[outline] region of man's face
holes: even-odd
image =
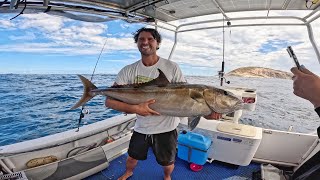
[[[139,35],[137,43],[138,48],[142,55],[152,55],[156,54],[157,46],[158,48],[159,44],[155,38],[154,40],[154,38],[150,32],[148,32],[142,31]]]

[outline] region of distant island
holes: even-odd
[[[240,68],[233,70],[226,74],[227,76],[231,76],[248,77],[253,77],[258,78],[256,77],[265,78],[274,78],[287,79],[291,79],[293,75],[292,73],[278,70],[270,69],[271,68],[253,67],[244,67]]]

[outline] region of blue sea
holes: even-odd
[[[69,110],[81,97],[83,90],[82,83],[76,75],[55,75],[7,74],[0,74],[0,146],[37,138],[69,130],[77,127],[80,113],[80,109]],[[236,86],[253,88],[257,89],[258,95],[257,107],[255,111],[244,111],[240,121],[244,124],[254,125],[255,126],[280,130],[287,130],[289,126],[293,126],[292,131],[305,133],[314,132],[320,124],[319,118],[314,111],[312,105],[307,101],[295,96],[292,92],[292,80],[260,78],[250,78],[230,77],[226,79],[231,81],[230,86]],[[98,95],[85,106],[89,111],[82,120],[81,127],[117,115],[121,113],[104,107],[104,97]],[[112,85],[115,79],[116,75],[99,75],[93,76],[93,81],[96,86],[100,88],[105,88]],[[216,86],[220,85],[218,77],[210,77],[186,76],[188,83],[207,84]],[[89,80],[92,75],[85,75]]]

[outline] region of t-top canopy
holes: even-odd
[[[318,10],[320,5],[320,0],[227,0],[229,1],[223,0],[10,0],[5,0],[0,3],[0,13],[35,13],[43,12],[56,15],[65,16],[69,18],[83,21],[96,22],[102,22],[117,19],[123,19],[132,22],[149,22],[156,19],[165,22],[206,15],[215,14],[223,14],[228,21],[227,13],[245,11],[259,11],[264,10],[268,12],[272,10]]]

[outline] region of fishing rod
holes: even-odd
[[[220,86],[224,86],[223,85],[224,80],[227,84],[230,84],[230,81],[227,81],[224,76],[224,69],[225,63],[224,59],[225,49],[225,33],[224,26],[225,28],[224,21],[224,16],[223,18],[223,27],[222,25],[223,31],[223,57],[222,62],[221,71],[218,71],[218,73],[220,80]],[[229,21],[227,21],[228,28],[231,24],[231,22]]]
[[[84,106],[83,104],[80,112],[78,123],[78,126],[76,132],[80,131],[79,130],[82,119],[83,117],[84,119],[85,114],[89,114],[89,110],[83,108],[85,108],[85,104]],[[94,74],[99,61],[101,57],[101,55],[104,49],[108,39],[107,38],[101,50],[95,65],[94,69],[92,73],[90,81],[91,80],[92,82]]]

